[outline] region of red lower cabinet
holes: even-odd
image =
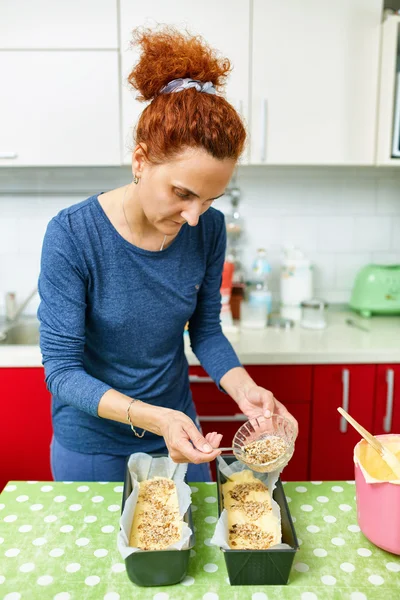
[[[400,435],[400,365],[378,365],[376,376],[376,395],[373,434],[381,434],[392,433]]]
[[[299,422],[299,432],[294,455],[281,476],[285,481],[354,479],[353,449],[361,436],[337,413],[337,407],[342,406],[367,429],[376,433],[400,433],[400,365],[289,365],[247,366],[247,370],[258,385],[270,390],[288,409]],[[51,397],[45,385],[43,367],[29,368],[0,368],[0,401],[1,405],[0,432],[0,491],[8,480],[51,480],[49,448],[52,434],[51,417]],[[229,447],[237,430],[247,418],[239,412],[237,405],[228,395],[221,392],[201,367],[190,367],[190,381],[193,396],[204,434],[215,431],[223,434],[222,444]]]
[[[286,407],[293,416],[297,419],[299,426],[299,434],[295,444],[295,451],[292,458],[287,466],[282,473],[282,480],[287,481],[305,481],[309,479],[309,463],[310,429],[311,407],[311,403],[287,403]]]
[[[272,391],[275,397],[284,404],[311,402],[312,382],[312,373],[313,367],[310,365],[257,365],[255,366],[246,366],[246,369],[254,381],[260,386]]]
[[[353,449],[356,443],[360,440],[360,436],[351,425],[346,422],[337,411],[337,407],[341,406],[362,425],[370,431],[372,430],[375,392],[375,365],[320,365],[314,367],[313,396],[313,404],[311,426],[311,480],[347,480],[354,479]]]
[[[50,452],[49,448],[52,435],[50,394],[47,389],[44,380],[44,369],[39,367],[33,368],[0,368],[0,402],[1,406],[0,447],[0,492],[9,480],[51,480],[50,459]]]

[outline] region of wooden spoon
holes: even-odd
[[[400,462],[394,454],[383,444],[363,427],[342,408],[338,406],[337,410],[358,432],[378,453],[394,473],[399,480],[400,478]]]

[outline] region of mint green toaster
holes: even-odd
[[[362,316],[369,317],[373,314],[387,314],[391,315],[400,314],[400,265],[379,265],[371,264],[362,268],[357,274],[353,288],[350,303],[350,307],[354,310],[359,312]]]

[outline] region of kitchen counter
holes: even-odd
[[[328,325],[326,329],[319,331],[304,329],[297,324],[291,329],[285,330],[268,327],[263,330],[243,330],[235,332],[227,330],[226,334],[243,364],[281,364],[294,364],[393,363],[400,363],[400,317],[374,317],[370,319],[363,319],[350,312],[335,310],[328,313]],[[41,366],[41,356],[39,346],[18,346],[0,345],[0,367],[28,367]],[[189,338],[185,335],[185,350],[190,365],[199,365],[198,361],[190,349]],[[349,317],[371,329],[366,332],[347,325],[345,321]]]
[[[298,364],[389,363],[400,363],[400,317],[375,317],[371,319],[362,319],[353,313],[342,311],[333,311],[328,314],[328,326],[323,330],[304,329],[298,323],[290,330],[268,327],[262,330],[244,330],[226,334],[243,364],[280,364]],[[184,343],[190,365],[200,364],[190,349],[188,338]],[[368,332],[346,325],[346,318],[351,318],[369,328]]]
[[[116,547],[123,484],[114,483],[48,482],[9,482],[0,497],[0,595],[6,600],[122,600],[139,597],[143,600],[304,600],[338,599],[343,600],[393,600],[399,597],[400,557],[384,552],[373,545],[362,535],[357,525],[354,482],[324,482],[286,483],[285,489],[300,545],[287,586],[230,586],[227,582],[227,573],[222,551],[209,544],[217,517],[216,484],[192,484],[193,517],[196,530],[196,545],[191,557],[187,577],[178,585],[159,588],[137,588],[127,577],[123,561]]]

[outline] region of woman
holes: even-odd
[[[55,480],[123,480],[125,457],[134,452],[169,452],[174,462],[189,462],[188,481],[210,480],[209,462],[217,457],[222,436],[215,432],[204,437],[200,432],[188,380],[188,364],[184,354],[183,331],[188,320],[192,350],[218,386],[232,397],[242,412],[249,417],[274,411],[293,419],[272,393],[257,386],[244,369],[220,328],[220,288],[226,241],[223,215],[210,205],[225,192],[245,143],[245,129],[233,107],[217,93],[230,69],[229,60],[219,59],[199,38],[186,36],[171,28],[136,31],[135,38],[143,52],[128,81],[140,92],[142,100],[151,101],[139,118],[132,157],[133,183],[102,193],[61,211],[48,225],[43,245],[39,290],[40,342],[47,385],[52,395],[53,440],[51,446],[51,467]]]

